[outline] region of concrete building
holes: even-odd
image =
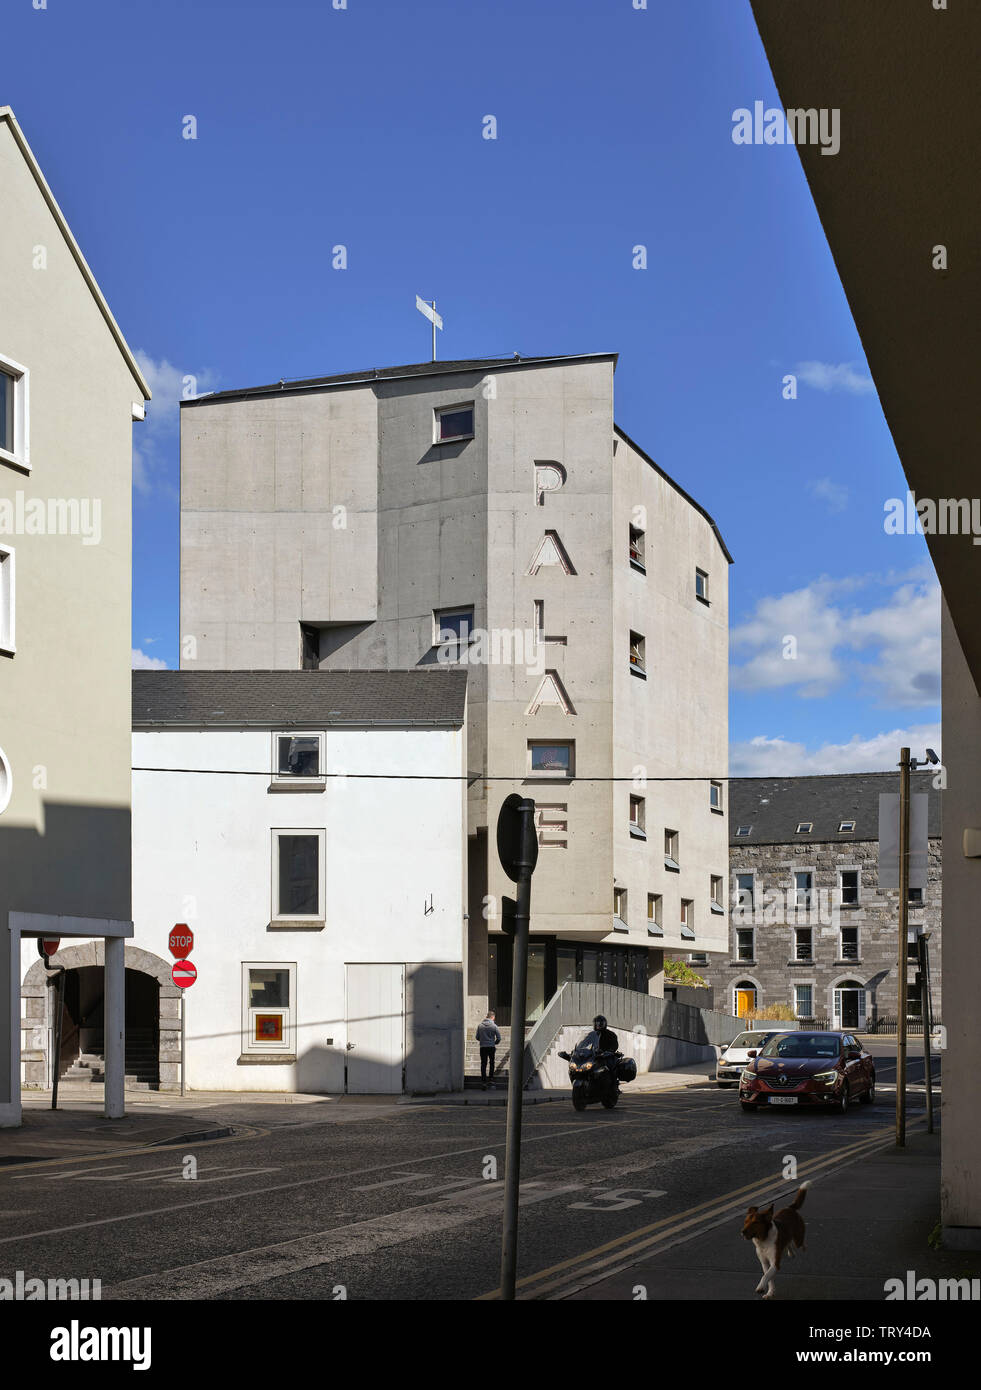
[[[943,593],[943,758],[947,779],[943,802],[944,1016],[948,1048],[944,1056],[941,1209],[944,1243],[951,1248],[981,1249],[981,1113],[973,1098],[981,1057],[981,1014],[976,1003],[981,970],[981,621],[977,599],[979,577],[976,391],[981,260],[967,249],[976,243],[976,148],[970,134],[976,115],[975,55],[981,42],[981,8],[891,0],[856,6],[849,0],[752,0],[752,7],[783,108],[825,107],[842,113],[842,146],[834,158],[824,158],[819,145],[800,144],[797,151],[852,311],[910,491],[901,500],[912,530],[922,524]],[[917,501],[927,522],[918,524]]]
[[[898,774],[874,774],[732,779],[729,784],[730,832],[731,942],[727,959],[694,952],[682,956],[713,989],[718,1008],[741,1017],[754,1017],[762,1007],[786,1006],[784,1017],[796,1017],[818,1027],[859,1030],[895,1026],[897,1007],[898,893],[879,890],[879,795],[898,791]],[[927,796],[928,869],[926,890],[910,891],[909,932],[929,932],[932,1017],[941,1019],[941,794],[933,785],[933,774],[916,773],[912,778],[912,792]],[[915,946],[910,946],[908,1016],[917,1020],[923,1017],[923,997],[916,984]]]
[[[429,363],[224,392],[182,402],[181,669],[405,667],[460,663],[469,670],[469,929],[467,945],[467,1024],[472,1027],[490,1002],[506,1022],[510,998],[510,939],[499,932],[501,897],[513,893],[497,862],[494,831],[500,804],[515,789],[537,800],[540,853],[533,889],[528,1022],[534,1022],[563,981],[599,982],[660,995],[664,949],[692,944],[710,953],[726,949],[727,600],[729,555],[712,518],[613,422],[614,354]]]
[[[51,991],[44,983],[21,1017],[20,989],[22,944],[39,964],[34,938],[98,937],[99,974],[109,1013],[106,1112],[123,1113],[123,939],[131,934],[130,874],[131,424],[142,417],[150,391],[9,107],[0,107],[0,531],[0,1125],[20,1124],[23,1075],[43,1053],[52,1022]]]
[[[133,940],[126,944],[128,1071],[134,1082],[173,1090],[180,1082],[179,991],[171,980],[170,932],[179,922],[191,929],[197,980],[185,991],[186,1083],[191,1090],[297,1091],[336,1094],[460,1089],[463,1076],[463,976],[466,875],[466,672],[460,669],[410,671],[238,672],[133,672]],[[82,1065],[98,1066],[101,1021],[97,1007],[86,1017],[91,946],[61,953],[75,983]]]

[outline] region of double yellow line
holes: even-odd
[[[862,1139],[801,1164],[796,1179],[789,1180],[780,1172],[764,1177],[737,1189],[619,1237],[582,1254],[565,1260],[518,1280],[516,1285],[519,1298],[539,1298],[580,1283],[588,1284],[618,1272],[662,1246],[674,1243],[687,1232],[692,1236],[745,1204],[750,1194],[769,1195],[771,1189],[787,1189],[789,1182],[800,1183],[816,1173],[852,1160],[876,1149],[890,1146],[894,1141],[893,1126],[875,1131]],[[496,1289],[478,1297],[477,1301],[499,1300],[500,1290]]]

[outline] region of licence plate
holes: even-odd
[[[774,1105],[797,1105],[797,1097],[777,1096],[770,1095],[769,1100],[769,1104]]]

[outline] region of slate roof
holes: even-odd
[[[768,778],[735,778],[729,780],[729,823],[731,847],[756,844],[793,844],[807,842],[849,842],[878,839],[878,799],[881,792],[898,792],[899,772]],[[935,771],[911,774],[912,793],[929,793],[928,835],[941,837],[941,794],[931,786]],[[840,822],[853,819],[856,823],[854,832],[839,832]],[[798,824],[809,821],[814,824],[811,833],[796,834]],[[736,830],[741,825],[752,826],[750,835],[737,837]]]
[[[463,668],[438,666],[400,670],[233,671],[132,671],[132,716],[134,728],[166,726],[225,727],[257,726],[267,728],[357,726],[418,726],[461,727],[464,721],[467,673]]]

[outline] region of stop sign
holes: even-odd
[[[195,982],[197,975],[196,967],[188,960],[177,960],[172,969],[172,979],[174,984],[180,988],[188,988]]]
[[[193,948],[193,934],[186,924],[176,924],[169,936],[168,943],[171,954],[178,959],[185,958]]]

